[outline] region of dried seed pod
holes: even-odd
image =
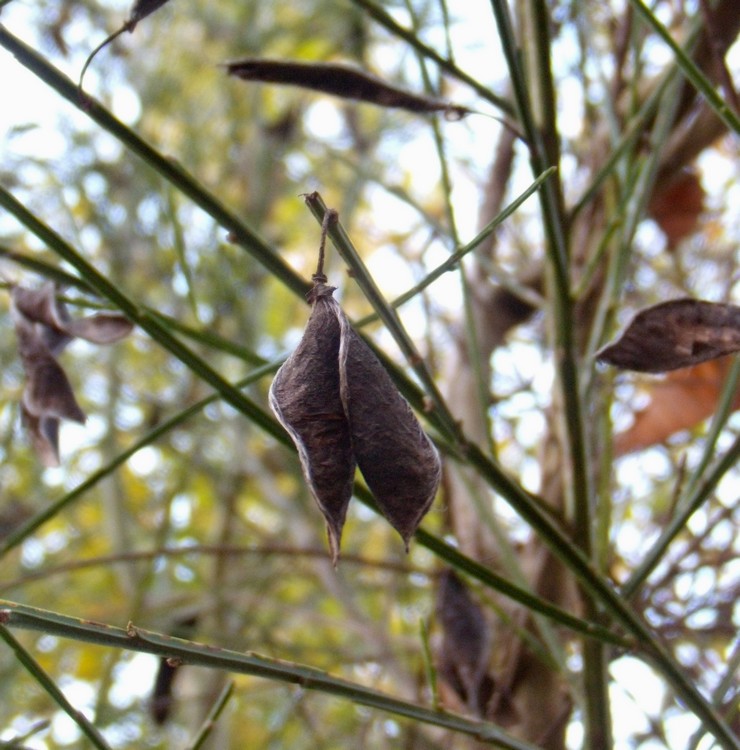
[[[44,325],[43,337],[47,346],[54,355],[59,354],[66,344],[74,338],[79,337],[96,344],[109,344],[114,343],[128,335],[134,327],[122,314],[104,312],[81,318],[73,319],[64,303],[57,298],[55,286],[51,281],[36,289],[17,286],[12,289],[12,297],[15,308],[28,319]]]
[[[439,671],[450,685],[467,704],[471,710],[483,716],[493,688],[493,682],[488,673],[488,665],[491,643],[491,635],[482,609],[472,598],[462,581],[451,569],[442,572],[436,597],[436,614],[443,631],[443,638],[439,653]]]
[[[638,313],[618,340],[602,349],[597,355],[597,359],[617,367],[639,371],[658,373],[698,364],[740,350],[740,307],[729,304],[712,303],[707,301],[686,298],[668,301],[646,308]]]
[[[340,380],[338,364],[341,334],[341,325],[332,306],[337,304],[331,296],[334,287],[318,283],[310,294],[313,309],[302,339],[297,348],[277,372],[269,393],[270,406],[295,443],[307,484],[325,518],[333,562],[338,559],[341,534],[351,496],[356,462],[353,454],[349,427],[340,396]]]
[[[460,119],[471,111],[465,107],[403,90],[389,84],[377,77],[355,67],[339,63],[303,62],[257,58],[248,58],[225,64],[228,73],[244,80],[292,85],[344,98],[368,102],[385,108],[399,108],[414,112],[444,112],[453,119]]]
[[[126,23],[126,27],[129,32],[133,32],[136,25],[144,18],[153,13],[169,1],[167,0],[136,0],[132,7],[128,21]]]
[[[62,368],[53,357],[42,338],[40,327],[29,321],[25,317],[16,313],[16,333],[19,353],[27,379],[23,395],[23,404],[27,412],[35,417],[45,416],[69,419],[84,424],[86,418],[76,401],[72,388]]]
[[[97,344],[112,343],[129,334],[133,326],[125,317],[112,313],[101,313],[83,318],[72,319],[64,303],[57,299],[54,283],[48,283],[35,290],[14,286],[11,293],[11,310],[15,325],[19,353],[26,375],[26,382],[21,405],[21,419],[37,453],[46,466],[59,465],[59,419],[68,419],[84,424],[85,416],[77,402],[66,374],[55,358],[73,338],[80,337]]]
[[[433,501],[441,476],[441,465],[435,448],[388,374],[367,345],[352,328],[346,316],[332,295],[335,288],[327,285],[323,272],[325,241],[331,224],[337,221],[336,211],[328,210],[324,214],[318,265],[309,299],[313,310],[300,344],[277,373],[269,394],[271,407],[296,444],[306,480],[326,519],[333,561],[337,562],[341,532],[352,491],[354,471],[358,465],[383,514],[401,535],[406,545]]]
[[[358,465],[383,514],[402,537],[407,547],[410,539],[434,500],[441,476],[441,466],[438,454],[407,402],[401,395],[385,369],[367,345],[353,329],[338,304],[332,300],[342,328],[342,340],[339,365],[342,401],[350,425],[353,447]]]

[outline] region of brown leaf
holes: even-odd
[[[421,95],[413,94],[388,84],[380,79],[354,67],[337,63],[315,63],[249,58],[226,63],[227,72],[244,80],[262,82],[293,85],[344,98],[365,101],[382,107],[399,108],[414,112],[445,112],[458,119],[471,112],[467,108]]]
[[[620,368],[657,373],[690,366],[740,350],[740,307],[734,305],[714,303],[685,298],[669,301],[645,309],[638,313],[618,340],[602,349],[597,355],[597,359]]]
[[[464,584],[453,571],[448,569],[441,575],[436,597],[436,614],[442,629],[443,637],[439,655],[439,672],[467,704],[470,709],[480,715],[484,714],[487,702],[493,691],[493,682],[488,673],[491,639],[491,635],[483,611],[472,598]]]
[[[656,186],[647,211],[660,227],[666,237],[669,249],[674,249],[678,243],[696,230],[704,205],[704,191],[698,176],[694,170],[684,170],[666,184]]]
[[[669,437],[681,431],[691,429],[712,415],[715,411],[732,358],[722,358],[671,372],[663,379],[657,379],[650,385],[648,393],[650,399],[646,407],[635,413],[633,425],[615,437],[614,452],[618,456],[641,450],[666,441]],[[740,391],[737,392],[733,404],[734,409],[740,408]]]
[[[334,287],[318,284],[312,292],[313,309],[300,344],[277,372],[269,393],[270,406],[295,443],[307,484],[325,518],[333,562],[337,563],[342,530],[352,492],[356,462],[352,449],[350,431],[341,400],[338,362],[341,333],[340,323],[331,304]]]

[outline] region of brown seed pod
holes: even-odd
[[[729,304],[713,303],[695,299],[685,298],[672,300],[643,309],[638,313],[618,340],[602,349],[597,355],[598,360],[620,368],[653,373],[664,372],[694,365],[732,353],[740,350],[740,307]]]
[[[433,501],[441,477],[441,467],[437,451],[386,371],[366,344],[352,328],[346,316],[332,295],[334,288],[318,280],[310,295],[313,311],[299,346],[278,371],[270,390],[270,406],[296,444],[307,483],[326,519],[333,561],[337,561],[341,532],[351,494],[355,465],[359,467],[383,514],[404,540],[406,546]]]
[[[256,58],[248,58],[226,63],[228,73],[244,80],[297,86],[343,98],[368,102],[385,108],[398,108],[413,112],[444,112],[451,119],[460,119],[471,112],[465,107],[403,90],[389,84],[375,76],[355,67],[339,63],[305,62]]]
[[[313,305],[312,313],[299,346],[277,372],[269,393],[270,406],[295,443],[307,484],[325,518],[333,562],[338,559],[341,534],[351,496],[356,463],[352,450],[349,425],[346,419],[340,395],[340,381],[338,363],[341,333],[341,326],[331,303],[336,304],[331,295],[335,288],[318,282],[310,294],[309,300]]]
[[[53,283],[47,283],[36,289],[14,286],[11,292],[11,311],[15,326],[19,353],[26,375],[26,381],[21,406],[22,422],[30,437],[35,450],[46,466],[59,465],[59,419],[68,419],[81,423],[85,423],[85,415],[77,403],[69,380],[56,358],[74,338],[79,337],[97,344],[111,344],[131,333],[132,325],[124,316],[113,313],[100,313],[82,318],[72,318],[63,302],[57,298],[56,289]]]
[[[339,366],[342,402],[350,425],[353,447],[358,465],[383,514],[402,537],[408,550],[409,541],[433,501],[441,478],[441,466],[438,453],[406,401],[401,395],[385,369],[367,345],[351,327],[339,305],[333,300],[342,328]]]
[[[482,609],[473,599],[462,581],[450,568],[441,574],[436,596],[436,614],[442,629],[443,637],[438,656],[440,673],[460,697],[465,700],[471,710],[483,715],[493,687],[492,679],[488,673],[489,659],[491,647],[491,634]]]

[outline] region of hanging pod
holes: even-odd
[[[341,336],[341,327],[330,303],[336,304],[331,295],[335,287],[317,283],[308,296],[313,309],[301,341],[298,346],[277,372],[269,392],[270,405],[277,418],[289,433],[297,448],[306,482],[326,520],[331,553],[335,564],[338,558],[341,534],[351,496],[356,463],[352,448],[349,424],[346,418],[340,395],[340,381],[338,364]]]
[[[270,406],[297,446],[305,479],[326,520],[333,563],[338,559],[341,533],[352,492],[355,469],[358,465],[382,513],[403,538],[406,546],[434,499],[441,478],[441,466],[438,454],[410,407],[370,348],[354,330],[339,304],[332,296],[335,287],[327,285],[322,272],[323,258],[322,252],[313,288],[307,297],[313,309],[300,344],[278,371],[270,389]],[[326,230],[326,221],[322,237],[322,249]]]

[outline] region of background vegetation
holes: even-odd
[[[0,741],[9,747],[462,748],[740,747],[738,607],[736,363],[713,364],[657,379],[597,367],[593,354],[641,307],[676,296],[737,300],[738,174],[737,38],[740,8],[733,0],[586,3],[331,0],[168,3],[99,53],[86,74],[84,97],[75,85],[89,50],[126,20],[131,9],[112,1],[1,2],[0,45],[16,59],[0,86],[10,128],[0,136],[0,249],[5,286],[56,280],[74,316],[115,308],[137,325],[129,338],[106,348],[76,340],[60,358],[89,420],[61,428],[61,467],[44,469],[19,425],[23,379],[7,294],[0,299],[0,555]],[[360,257],[338,235],[326,269],[348,314],[377,346],[445,458],[444,486],[406,555],[399,536],[375,514],[361,481],[347,521],[338,570],[330,565],[321,515],[306,490],[292,446],[266,406],[271,376],[298,339],[309,312],[303,297],[316,261],[319,225],[300,196],[316,189],[339,216]],[[458,121],[229,78],[220,63],[249,56],[353,63],[408,91],[425,92],[481,112]],[[397,326],[387,306],[462,248],[471,252],[398,309]],[[471,247],[471,240],[542,174],[537,194]],[[438,595],[440,574],[451,566],[470,592],[449,600]],[[20,115],[24,87],[50,107],[36,120]],[[157,674],[174,676],[171,705],[152,703]],[[462,666],[481,673],[457,683],[450,670]],[[368,278],[373,277],[383,296],[368,302]],[[425,364],[403,357],[413,342]]]

